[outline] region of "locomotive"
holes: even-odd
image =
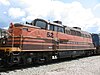
[[[93,43],[91,34],[85,31],[82,31],[81,28],[77,27],[69,27],[64,25],[63,26],[61,21],[56,21],[52,22],[46,21],[47,20],[36,18],[38,19],[33,20],[31,23],[27,22],[25,24],[19,23],[11,23],[7,31],[6,30],[4,34],[3,32],[1,33],[6,35],[1,35],[2,38],[0,39],[3,39],[0,44],[0,65],[4,65],[25,64],[42,63],[49,62],[49,61],[53,61],[54,59],[58,59],[70,57],[74,57],[88,55],[96,54],[97,50]]]
[[[96,46],[96,54],[100,54],[100,34],[90,34],[92,35],[92,39],[94,46],[95,48]]]

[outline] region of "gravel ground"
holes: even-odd
[[[52,64],[40,66],[38,67],[34,67],[25,69],[17,70],[6,72],[1,72],[0,74],[3,75],[100,75],[100,56],[94,56],[90,57],[82,58],[78,59],[69,61],[66,61],[59,63]]]

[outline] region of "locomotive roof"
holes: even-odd
[[[46,22],[46,23],[58,26],[64,26],[64,25],[57,23],[48,21],[43,19],[38,18],[36,19],[35,20],[40,20]],[[33,21],[34,21],[34,20],[33,20]]]
[[[81,34],[86,34],[90,35],[90,33],[82,30],[71,27],[66,26],[66,28],[65,29],[77,31],[83,33]]]
[[[18,27],[19,26],[20,26],[24,27],[22,26],[26,27],[30,27],[41,28],[33,25],[32,25],[19,23],[15,23],[14,26]]]
[[[34,22],[36,20],[40,20],[52,25],[58,26],[65,27],[65,29],[72,30],[80,32],[84,34],[86,34],[90,35],[90,33],[82,30],[71,27],[65,25],[52,22],[42,19],[36,18],[38,19],[36,19],[31,22]],[[16,23],[13,25],[19,26],[17,25],[21,26],[25,25],[23,26],[34,27],[39,28],[41,27],[37,27],[33,25],[20,23]]]
[[[84,34],[87,34],[90,35],[90,33],[79,29],[77,29],[72,27],[67,26],[62,24],[54,23],[54,22],[49,22],[50,24],[57,25],[57,26],[61,26],[66,28],[70,30],[75,30],[75,31],[78,31]],[[47,21],[48,22],[48,21]]]

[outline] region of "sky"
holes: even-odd
[[[6,29],[8,28],[10,23],[13,22],[19,22],[23,23],[27,21],[29,21],[29,22],[37,18],[40,18],[51,21],[58,20],[62,21],[63,25],[65,25],[71,27],[81,27],[82,30],[87,31],[91,33],[100,33],[100,0],[0,0],[0,28],[6,28]]]

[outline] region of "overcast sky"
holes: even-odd
[[[21,22],[30,21],[36,18],[41,18],[52,21],[55,20],[61,20],[63,24],[71,27],[78,26],[76,27],[81,27],[83,31],[84,30],[92,33],[99,33],[100,31],[100,0],[0,0],[0,28],[7,28],[9,26],[10,22]]]

